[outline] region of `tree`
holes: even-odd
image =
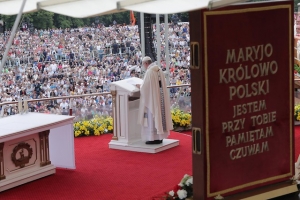
[[[10,16],[0,15],[0,19],[2,19],[5,23],[6,30],[10,30],[14,23],[16,18],[16,15]]]
[[[294,0],[294,12],[298,12],[298,3],[300,3],[300,0]]]
[[[38,29],[44,29],[53,28],[53,17],[54,13],[53,13],[46,11],[41,10],[41,11],[25,14],[24,17],[25,18],[27,17],[32,24],[33,22],[33,26]]]
[[[181,22],[189,22],[189,13],[187,12],[183,13],[179,13],[179,17]]]
[[[21,19],[20,24],[21,24],[24,22],[28,22],[33,23],[34,27],[38,29],[43,29],[52,28],[53,26],[53,16],[54,14],[50,12],[41,10],[41,11],[30,13],[24,14]],[[14,24],[16,17],[16,15],[8,16],[0,15],[0,18],[2,18],[6,24],[7,31],[8,30],[10,30]]]
[[[54,14],[53,21],[54,26],[57,28],[70,28],[72,26],[72,22],[69,18],[69,17],[57,14]]]
[[[124,24],[122,23],[129,24],[130,22],[130,12],[128,11],[124,11],[126,12],[122,12],[113,14],[112,15],[113,20],[117,20],[115,21],[119,24]]]
[[[72,18],[71,17],[72,26],[70,27],[74,28],[77,27],[81,27],[85,25],[84,21],[82,20],[84,19]]]
[[[119,24],[130,24],[130,11],[121,12],[113,14],[81,19],[77,18],[74,18],[58,14],[57,14],[42,10],[39,11],[31,13],[23,14],[21,23],[26,22],[33,23],[34,28],[38,29],[59,28],[75,28],[85,26],[91,26],[92,24],[101,23],[107,26],[112,25],[114,20]],[[6,24],[6,30],[10,30],[14,24],[17,15],[9,16],[0,15],[0,19],[3,19]],[[184,13],[180,13],[178,14],[180,21],[187,22],[188,20],[188,12]],[[135,13],[135,15],[139,15],[139,13]],[[299,2],[300,0],[294,0]],[[169,15],[170,20],[171,15]]]

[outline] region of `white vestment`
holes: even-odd
[[[143,141],[161,140],[165,138],[169,135],[169,131],[173,129],[170,108],[170,99],[168,95],[164,73],[162,71],[154,62],[148,68],[145,74],[143,82],[140,88],[140,105],[139,110],[138,123],[141,124],[142,128],[141,132]]]

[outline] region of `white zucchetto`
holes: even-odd
[[[143,63],[147,61],[152,61],[152,60],[149,56],[145,56],[142,60],[142,64]]]

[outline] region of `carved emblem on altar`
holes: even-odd
[[[27,164],[28,164],[32,156],[33,152],[33,151],[30,145],[27,143],[21,142],[23,143],[20,143],[14,148],[12,153],[11,156],[12,161],[15,165],[17,167],[23,168]]]

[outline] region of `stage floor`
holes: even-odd
[[[74,200],[89,199],[112,199],[117,200],[121,199],[140,200],[149,200],[155,197],[162,197],[164,193],[170,191],[182,178],[184,174],[192,174],[192,169],[191,164],[192,160],[191,145],[192,141],[190,135],[172,132],[169,139],[175,139],[180,141],[180,146],[155,154],[151,154],[109,149],[108,144],[113,136],[109,134],[98,136],[75,138],[76,170],[67,170],[58,168],[56,174],[20,186],[0,193],[0,199],[13,199],[34,200],[70,199]],[[300,152],[300,126],[296,132],[295,137],[296,149],[297,159]],[[300,200],[297,193],[271,199],[274,200]],[[120,183],[126,186],[127,187],[120,187]],[[40,192],[35,192],[37,187]]]
[[[287,195],[286,195],[279,197],[271,199],[272,200],[299,200],[300,199],[299,194],[299,192],[295,193],[294,193]]]

